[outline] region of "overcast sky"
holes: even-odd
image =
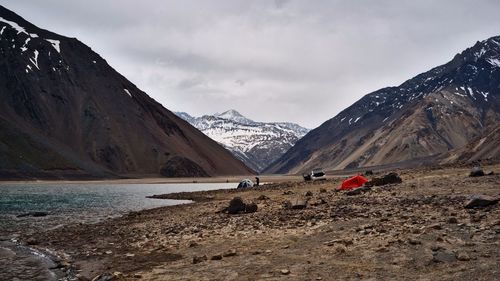
[[[312,129],[331,118],[364,95],[383,87],[398,85],[410,78],[433,67],[447,62],[457,53],[481,40],[500,34],[500,0],[457,0],[439,1],[431,0],[299,1],[276,0],[272,1],[229,0],[225,1],[185,0],[174,1],[156,0],[0,0],[0,4],[14,11],[38,26],[69,37],[76,37],[104,57],[111,65],[139,87],[170,110],[187,112],[193,115],[209,114],[234,108],[255,121],[292,121]]]

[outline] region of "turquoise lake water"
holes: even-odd
[[[186,191],[211,190],[217,189],[234,188],[236,184],[232,183],[155,184],[79,184],[75,183],[63,184],[28,183],[17,183],[13,184],[0,184],[0,235],[7,235],[21,231],[26,232],[36,231],[41,228],[48,229],[61,226],[63,224],[74,222],[96,222],[105,218],[118,216],[133,211],[171,205],[189,203],[190,201],[183,200],[151,199],[145,197],[150,195]],[[18,215],[30,212],[48,212],[46,217],[17,217]]]

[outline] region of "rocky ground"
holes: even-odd
[[[126,216],[96,224],[69,226],[23,238],[37,248],[54,250],[64,257],[58,264],[64,269],[71,269],[79,279],[100,280],[260,280],[498,280],[500,272],[500,204],[474,209],[463,208],[470,195],[485,194],[498,198],[500,194],[500,164],[484,168],[496,171],[495,176],[469,177],[467,168],[444,168],[396,171],[402,177],[403,183],[379,186],[358,195],[349,195],[345,192],[335,190],[340,186],[341,178],[313,183],[295,182],[283,183],[245,190],[226,190],[168,195],[169,198],[190,199],[197,201],[193,204],[161,208],[132,213]],[[259,209],[255,212],[230,215],[222,211],[236,195],[246,202],[256,202]],[[307,202],[305,208],[300,207],[301,200]],[[293,209],[289,202],[300,205]]]

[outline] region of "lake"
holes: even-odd
[[[42,229],[48,229],[58,227],[64,224],[75,222],[93,223],[106,218],[119,216],[128,212],[170,205],[190,203],[190,201],[184,200],[152,199],[145,197],[150,195],[186,191],[192,191],[222,189],[234,188],[238,185],[234,183],[187,183],[175,184],[171,183],[165,184],[120,184],[68,183],[61,184],[45,183],[24,183],[0,184],[0,236],[10,235],[21,231],[28,233]],[[16,217],[29,212],[47,212],[49,216],[41,217]]]

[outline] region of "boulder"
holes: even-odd
[[[475,195],[465,204],[465,208],[481,208],[492,205],[496,204],[499,200],[498,198],[495,198],[491,196],[483,195]]]
[[[365,183],[365,186],[380,186],[390,184],[395,184],[400,183],[403,181],[402,180],[397,173],[392,172],[387,174],[382,177],[375,177],[370,181]]]
[[[246,206],[246,205],[240,197],[234,197],[229,203],[229,205],[227,209],[228,214],[236,214],[240,213],[245,212]]]
[[[471,177],[477,177],[484,176],[485,174],[483,170],[479,167],[475,166],[477,167],[473,167],[469,175]]]

